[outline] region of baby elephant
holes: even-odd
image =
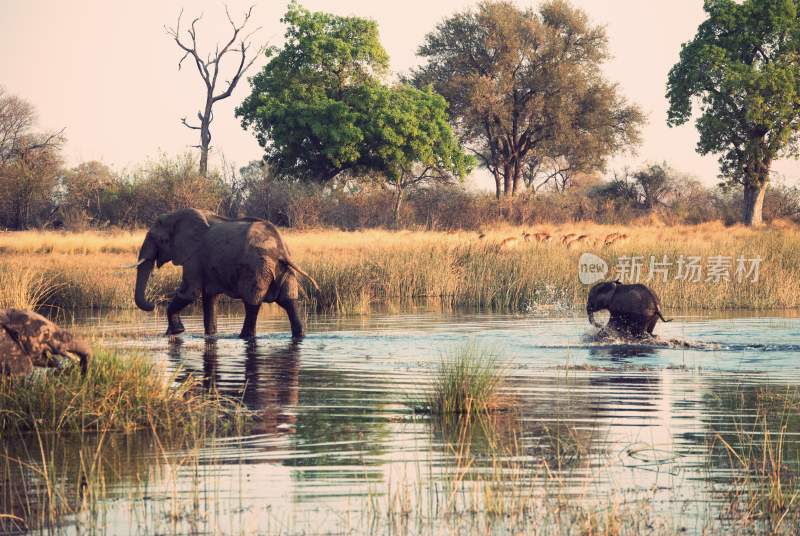
[[[586,309],[590,323],[597,327],[604,328],[595,322],[593,316],[595,312],[606,309],[610,312],[610,319],[606,328],[624,336],[636,338],[643,338],[652,334],[656,323],[659,318],[664,322],[668,322],[661,314],[659,300],[655,293],[645,285],[639,284],[623,284],[617,281],[599,283],[590,288]]]
[[[0,375],[25,375],[31,373],[34,367],[57,367],[63,359],[78,358],[82,373],[86,373],[91,355],[91,349],[87,343],[62,329],[46,318],[36,313],[18,309],[0,309]]]

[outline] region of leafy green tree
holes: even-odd
[[[441,23],[426,38],[418,52],[428,63],[414,73],[414,81],[419,86],[430,84],[449,101],[451,116],[462,140],[495,178],[497,199],[504,195],[510,200],[522,182],[534,182],[533,176],[552,169],[557,162],[556,171],[589,171],[603,167],[608,156],[637,141],[643,116],[637,107],[629,105],[613,85],[603,78],[599,68],[607,56],[607,39],[603,29],[590,24],[585,14],[562,0],[552,0],[542,4],[538,10],[517,8],[511,1],[484,1],[474,9],[455,14]]]
[[[363,93],[363,98],[359,100],[359,111],[364,119],[364,131],[365,147],[361,154],[362,165],[375,173],[382,184],[394,190],[393,218],[395,225],[399,225],[402,202],[407,191],[427,183],[443,184],[462,179],[473,167],[474,159],[463,152],[449,124],[446,100],[429,89],[421,90],[402,84],[396,87],[373,86]]]
[[[450,126],[446,100],[429,88],[418,89],[406,84],[391,86],[381,81],[389,60],[378,39],[377,27],[373,21],[310,12],[292,3],[284,19],[288,25],[286,45],[280,50],[269,50],[273,60],[252,80],[253,92],[237,110],[245,128],[253,128],[261,145],[265,148],[268,163],[279,176],[308,177],[315,181],[326,183],[345,171],[352,177],[370,177],[394,191],[394,222],[399,223],[402,201],[407,190],[427,183],[452,181],[461,178],[472,168],[472,159],[464,154]]]
[[[800,124],[800,16],[796,0],[706,0],[704,8],[709,17],[699,27],[696,36],[682,47],[679,61],[670,71],[666,91],[670,102],[667,123],[672,126],[683,124],[691,118],[693,99],[699,99],[701,115],[695,123],[700,135],[697,150],[700,154],[719,153],[722,176],[729,186],[742,185],[744,193],[743,218],[748,225],[760,225],[762,221],[762,206],[773,160],[781,156],[798,156],[797,135]]]
[[[282,49],[271,47],[265,52],[271,61],[251,79],[252,92],[236,110],[244,128],[251,128],[265,151],[267,160],[278,175],[307,176],[319,182],[329,181],[342,172],[359,168],[360,148],[365,136],[359,123],[363,118],[355,111],[366,87],[375,85],[388,68],[388,56],[379,41],[377,24],[373,21],[355,17],[341,17],[326,13],[308,11],[293,2],[282,20],[287,24],[286,41]]]

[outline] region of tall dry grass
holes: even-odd
[[[37,270],[28,266],[19,266],[5,265],[0,267],[0,309],[5,308],[35,309],[41,306],[59,290],[59,285],[50,279],[46,273]]]
[[[296,261],[317,279],[322,291],[316,296],[307,288],[312,305],[323,311],[341,313],[368,312],[373,303],[405,303],[433,297],[448,305],[503,310],[522,310],[542,304],[583,305],[588,289],[577,279],[578,257],[586,250],[600,255],[613,269],[622,256],[640,256],[645,260],[641,281],[653,287],[659,295],[664,309],[776,309],[800,307],[800,232],[792,225],[755,229],[711,223],[694,226],[665,226],[657,221],[649,221],[633,228],[580,223],[556,226],[504,227],[483,230],[482,240],[477,232],[454,232],[368,230],[352,232],[333,230],[289,231],[283,232]],[[0,303],[14,303],[13,296],[30,294],[39,276],[55,288],[36,302],[68,309],[83,307],[108,308],[133,308],[134,271],[119,268],[134,261],[143,233],[106,234],[93,232],[75,234],[26,232],[0,235],[0,274],[18,274],[27,269],[30,277],[12,279],[0,288]],[[731,281],[690,283],[674,279],[674,264],[669,281],[647,280],[647,266],[651,256],[676,262],[679,255],[708,257],[720,255],[732,257]],[[154,273],[149,290],[152,298],[163,300],[178,287],[181,269],[168,265]],[[759,282],[737,281],[733,275],[737,256],[762,257]],[[548,242],[522,241],[522,233],[548,232],[554,237]],[[566,247],[559,238],[570,233],[588,236],[582,242]],[[612,232],[629,234],[627,238],[604,247],[603,239]]]
[[[144,237],[145,231],[87,231],[75,233],[70,232],[33,230],[29,231],[10,231],[0,232],[0,254],[43,254],[58,253],[74,255],[88,255],[100,253],[107,253],[124,254],[137,252]]]

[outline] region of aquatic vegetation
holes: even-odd
[[[243,425],[245,414],[241,405],[237,402],[203,390],[198,380],[191,377],[179,383],[174,382],[174,375],[165,373],[149,358],[96,348],[86,375],[82,376],[78,366],[49,371],[38,371],[27,377],[0,377],[0,437],[29,432],[46,433],[129,432],[146,429],[162,434],[194,435],[212,430],[219,433],[239,428]]]
[[[796,439],[799,424],[800,393],[795,386],[781,391],[763,387],[744,386],[734,392],[719,397],[720,404],[730,410],[732,429],[716,431],[709,449],[717,454],[716,463],[730,469],[731,483],[721,492],[728,504],[729,515],[739,520],[749,520],[771,534],[789,533],[800,526],[800,453]]]
[[[477,415],[508,408],[511,400],[501,392],[505,373],[496,354],[474,343],[469,343],[457,349],[442,359],[438,369],[434,373],[433,383],[423,402],[423,410],[437,416],[450,415]]]

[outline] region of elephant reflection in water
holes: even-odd
[[[241,399],[249,409],[258,412],[259,420],[252,433],[267,433],[293,427],[296,422],[296,415],[287,412],[288,408],[296,406],[299,401],[299,370],[301,341],[292,341],[288,345],[274,346],[259,346],[258,340],[252,339],[246,343],[244,373],[241,384],[236,381],[235,396]],[[206,343],[203,359],[203,379],[205,388],[211,388],[219,384],[218,353],[217,340],[209,339]],[[226,394],[233,394],[229,385],[225,387]]]
[[[590,350],[590,360],[602,365],[609,365],[608,369],[596,374],[592,374],[589,380],[589,386],[592,391],[594,415],[599,419],[612,419],[620,413],[633,412],[643,418],[655,411],[663,402],[664,395],[661,384],[661,372],[657,369],[645,368],[646,358],[656,358],[656,348],[640,345],[613,345],[605,348],[594,348]],[[626,415],[626,419],[630,419],[630,415]]]
[[[615,364],[636,364],[640,365],[646,362],[641,359],[656,358],[656,352],[658,348],[651,345],[641,344],[610,344],[609,346],[590,347],[590,359],[593,361],[609,361]]]

